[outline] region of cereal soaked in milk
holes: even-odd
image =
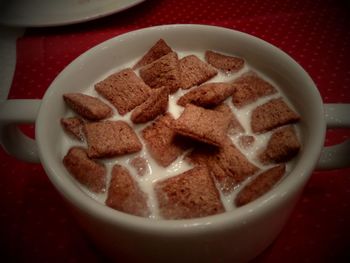
[[[151,157],[143,140],[141,140],[143,146],[140,152],[112,158],[98,160],[106,166],[107,170],[107,185],[104,193],[97,194],[90,191],[85,187],[77,183],[82,190],[88,195],[103,205],[106,199],[110,180],[112,167],[116,164],[126,167],[140,187],[148,196],[148,203],[151,213],[150,219],[161,219],[159,214],[157,201],[154,191],[154,186],[157,181],[175,176],[191,169],[194,167],[182,158],[191,150],[186,152],[167,167],[165,168],[161,166]],[[279,92],[260,98],[256,101],[240,108],[235,107],[231,100],[231,96],[224,102],[228,105],[243,127],[245,131],[244,133],[238,133],[229,136],[233,143],[247,158],[253,164],[262,170],[266,170],[274,165],[263,165],[258,161],[257,156],[266,145],[271,136],[272,131],[260,134],[254,134],[251,130],[250,121],[252,110],[272,99],[282,97],[288,104],[293,109],[287,99],[280,91],[276,83],[249,66],[246,61],[244,68],[235,73],[224,73],[218,70],[218,75],[206,82],[231,82],[243,74],[251,70],[257,72],[259,76],[273,85]],[[142,124],[133,124],[130,119],[131,111],[124,116],[120,116],[112,104],[97,93],[94,88],[94,83],[82,93],[97,97],[113,108],[114,114],[109,120],[122,120],[128,123],[135,131],[139,138],[142,138],[141,131],[150,123]],[[235,209],[233,201],[239,190],[256,176],[254,175],[244,181],[231,192],[226,194],[219,190],[221,199],[225,209],[228,211]],[[179,89],[177,92],[169,96],[168,110],[176,120],[180,116],[184,108],[176,104],[177,100],[190,90]],[[62,135],[62,144],[60,155],[61,160],[65,155],[72,146],[80,146],[87,147],[86,142],[78,142],[65,135]],[[131,161],[137,157],[143,157],[146,161],[147,168],[145,174],[140,177],[137,173],[137,169],[131,165]],[[101,79],[97,79],[96,82],[100,81],[108,76],[125,68],[132,67],[136,61],[132,61],[129,63],[121,66],[106,73]],[[239,140],[242,135],[245,135],[254,137],[254,141],[251,146],[243,147]],[[204,53],[194,52],[178,52],[179,59],[192,53],[205,62]],[[290,172],[294,160],[287,162],[286,169],[286,175]],[[300,141],[300,131],[298,125],[294,126]],[[75,116],[72,111],[68,109],[66,117]]]

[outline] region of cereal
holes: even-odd
[[[79,147],[72,147],[65,156],[63,160],[63,164],[72,176],[80,183],[85,186],[90,190],[97,193],[105,191],[106,181],[106,169],[103,164],[97,162],[97,161],[93,160],[88,157],[86,149]]]
[[[170,164],[175,160],[184,152],[185,148],[181,139],[172,128],[174,122],[174,118],[168,113],[160,117],[154,122],[145,128],[142,132],[143,137],[146,143],[147,148],[152,156],[161,166],[166,167]]]
[[[150,93],[150,88],[137,76],[133,70],[129,69],[125,69],[121,71],[111,75],[102,81],[101,81],[95,85],[96,91],[112,103],[117,110],[120,115],[124,115],[128,112],[132,110],[137,106],[141,104],[149,97]]]
[[[108,190],[108,195],[106,201],[106,205],[114,209],[130,214],[142,217],[147,217],[150,213],[147,203],[147,195],[141,190],[136,182],[132,177],[129,172],[126,168],[120,165],[114,165],[112,171],[112,175],[110,184]]]
[[[72,117],[70,110],[61,120],[61,124],[67,135],[71,135],[81,141],[62,138],[63,162],[69,174],[79,182],[82,190],[99,202],[119,211],[133,215],[153,219],[183,219],[209,216],[233,210],[260,197],[272,188],[293,169],[293,159],[301,149],[302,134],[298,124],[291,126],[301,118],[292,108],[277,85],[273,84],[241,58],[208,50],[204,53],[172,50],[164,40],[160,38],[134,66],[130,63],[86,90],[86,94],[94,94],[94,87],[98,94],[94,97],[82,94],[71,104],[69,100],[70,94],[65,94],[66,104],[82,116]],[[230,74],[244,68],[246,73]],[[110,102],[105,103],[101,96]],[[207,62],[201,61],[204,56]]]
[[[154,119],[158,116],[166,112],[168,107],[168,89],[165,87],[161,88],[152,90],[149,97],[148,98],[145,102],[135,108],[132,113],[131,118],[132,122],[135,123],[145,123]]]
[[[196,167],[177,176],[158,182],[155,186],[155,190],[159,205],[160,212],[163,218],[168,219],[182,219],[200,217],[221,213],[225,211],[220,199],[219,193],[215,186],[215,185],[210,176],[208,170],[204,167]]]
[[[286,162],[292,159],[299,151],[301,146],[296,134],[292,126],[287,126],[276,130],[272,135],[270,139],[266,148],[259,156],[260,161],[265,164],[271,163],[275,163]]]
[[[117,156],[140,151],[142,147],[142,145],[139,139],[136,134],[133,130],[126,122],[122,121],[105,121],[101,122],[88,123],[84,125],[84,131],[87,139],[88,147],[88,156],[91,158],[100,158]]]
[[[207,50],[205,53],[205,57],[207,62],[216,68],[222,70],[226,72],[236,72],[243,68],[244,64],[244,59],[237,57],[229,56],[219,53],[213,51]]]
[[[206,107],[212,107],[217,105],[224,101],[227,97],[231,96],[233,92],[233,88],[231,84],[227,83],[205,83],[198,87],[192,89],[180,98],[177,102],[178,105],[185,106],[189,103],[199,106]]]
[[[251,122],[251,126],[254,133],[260,133],[268,131],[283,125],[292,123],[296,122],[300,119],[299,115],[292,110],[283,100],[281,97],[277,99],[272,99],[266,103],[260,106],[253,110],[252,115]]]
[[[67,133],[76,139],[77,139],[80,141],[84,141],[84,135],[82,130],[84,122],[81,118],[77,117],[69,117],[67,118],[61,118],[61,122],[60,120],[62,126]]]
[[[168,88],[169,92],[172,93],[176,92],[180,88],[181,80],[181,75],[178,58],[176,52],[171,52],[166,55],[147,65],[140,69],[140,75],[144,82],[148,84],[152,88],[159,88],[164,87]]]
[[[187,156],[187,160],[197,165],[203,165],[207,167],[210,172],[215,178],[218,182],[222,191],[225,193],[228,193],[232,191],[234,187],[244,180],[258,171],[259,169],[246,158],[230,141],[226,141],[225,145],[219,148],[215,147],[211,147],[205,146],[196,148]]]
[[[135,69],[146,65],[151,63],[156,60],[169,53],[173,51],[172,50],[163,39],[159,39],[144,56],[134,65],[133,69]]]
[[[235,204],[239,207],[253,201],[261,196],[268,191],[281,179],[285,172],[285,164],[268,169],[270,170],[265,171],[260,174],[245,186],[238,194],[235,200]]]
[[[182,82],[181,87],[184,89],[188,89],[195,85],[198,85],[203,83],[216,75],[217,75],[217,71],[210,65],[204,62],[194,55],[190,55],[180,59],[180,66],[182,78]]]
[[[236,107],[242,107],[257,100],[258,98],[276,93],[277,91],[271,84],[260,77],[254,72],[249,72],[244,74],[232,82],[232,85],[234,89],[232,96],[232,101]]]
[[[87,119],[92,120],[100,120],[109,117],[112,113],[112,109],[106,104],[99,99],[91,96],[79,93],[67,93],[63,95],[63,99],[70,108],[81,116]]]

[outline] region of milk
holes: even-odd
[[[193,166],[182,159],[188,152],[177,158],[172,164],[165,168],[157,164],[148,151],[146,146],[142,139],[141,131],[150,123],[142,124],[133,124],[130,119],[131,111],[124,116],[120,116],[115,108],[105,99],[96,92],[94,88],[94,84],[104,79],[110,75],[125,68],[132,67],[137,61],[130,61],[130,62],[108,72],[99,79],[84,91],[85,94],[97,97],[113,108],[114,114],[108,120],[122,120],[128,123],[135,131],[141,140],[143,146],[140,152],[112,158],[99,160],[107,167],[107,184],[105,192],[97,194],[90,191],[85,187],[77,183],[83,192],[100,203],[104,205],[107,195],[107,191],[110,181],[112,168],[116,163],[127,168],[140,187],[148,196],[148,205],[151,212],[150,219],[161,219],[159,214],[158,205],[154,191],[154,186],[158,181],[175,176],[191,169]],[[260,76],[272,84],[278,91],[278,93],[261,98],[254,102],[238,109],[233,104],[230,96],[225,102],[231,109],[243,127],[246,132],[230,135],[230,137],[233,143],[248,159],[251,162],[262,170],[265,170],[274,165],[262,165],[257,159],[258,154],[265,148],[272,132],[268,132],[257,135],[251,131],[250,120],[252,110],[261,105],[274,98],[282,97],[292,109],[294,109],[287,99],[281,92],[278,86],[273,80],[268,78],[245,63],[244,68],[238,72],[228,74],[221,72],[216,76],[207,82],[230,82],[247,72],[253,69]],[[221,199],[226,211],[231,211],[236,209],[233,201],[239,190],[256,176],[256,174],[247,179],[239,185],[231,192],[227,194],[222,193],[218,185]],[[179,89],[176,93],[169,95],[168,111],[173,115],[175,119],[180,116],[184,108],[176,104],[177,100],[190,90],[185,90]],[[87,147],[86,142],[79,142],[66,135],[62,132],[62,139],[60,155],[62,160],[72,146],[80,146]],[[147,160],[148,171],[144,176],[140,176],[136,173],[136,169],[129,163],[132,159],[139,156]],[[255,140],[252,146],[245,148],[241,147],[239,143],[239,137],[243,135],[249,135],[254,136]],[[194,52],[178,52],[179,59],[192,53],[204,61],[204,53]],[[293,160],[286,164],[287,175],[293,167]],[[298,125],[294,125],[297,133],[300,140],[300,131]],[[66,117],[76,115],[68,109]]]

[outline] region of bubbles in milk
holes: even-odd
[[[108,159],[103,159],[99,160],[106,166],[107,172],[107,181],[106,192],[97,194],[90,192],[87,188],[79,184],[79,186],[86,194],[100,203],[104,205],[107,195],[107,191],[110,181],[112,167],[116,164],[126,167],[139,185],[140,189],[148,194],[148,203],[151,213],[150,219],[161,219],[159,214],[157,201],[154,191],[154,186],[157,181],[172,177],[180,174],[194,167],[182,158],[188,153],[188,151],[179,157],[171,164],[165,168],[157,164],[155,160],[151,157],[143,141],[144,140],[140,140],[143,145],[141,152],[135,153]],[[252,163],[263,170],[269,169],[271,165],[264,166],[257,160],[257,156],[262,149],[264,149],[270,137],[272,132],[267,132],[259,135],[252,133],[250,123],[251,114],[253,109],[261,105],[274,98],[282,97],[293,110],[293,107],[281,92],[276,93],[259,99],[258,100],[239,109],[234,106],[230,96],[225,102],[231,109],[246,132],[235,134],[230,136],[232,142],[248,159]],[[122,120],[128,123],[142,139],[141,132],[149,123],[143,124],[133,124],[130,119],[131,112],[121,117],[108,100],[105,99],[96,92],[94,88],[94,84],[104,79],[110,75],[125,68],[131,67],[137,62],[135,60],[121,66],[106,73],[89,86],[83,93],[97,97],[113,108],[114,114],[109,120]],[[236,208],[233,201],[239,190],[257,175],[253,175],[235,188],[235,190],[228,194],[224,194],[220,191],[220,196],[226,211],[230,211]],[[169,95],[168,111],[172,114],[175,119],[180,116],[184,108],[176,103],[179,98],[190,90],[185,90],[179,89],[176,93]],[[230,82],[252,69],[246,62],[244,68],[237,72],[228,74],[221,72],[207,82]],[[78,142],[65,135],[62,130],[62,142],[60,148],[61,160],[72,146],[82,146],[87,147],[86,142]],[[147,160],[148,172],[142,176],[138,175],[134,167],[129,162],[136,157],[141,157]],[[240,147],[239,138],[243,135],[254,136],[254,143],[248,147]],[[191,52],[178,52],[179,59],[192,53],[204,61],[204,52]],[[278,85],[272,80],[263,75],[258,71],[254,69],[260,76],[269,82],[279,90]],[[289,173],[295,161],[292,160],[286,164],[286,173]],[[298,125],[295,125],[295,129],[300,139],[300,131]],[[73,116],[73,112],[68,109],[66,117]]]

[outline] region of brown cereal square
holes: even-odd
[[[172,128],[174,122],[174,118],[168,113],[162,116],[161,116],[148,126],[142,131],[142,136],[146,142],[146,146],[149,151],[151,155],[161,166],[166,167],[179,157],[185,150],[185,144]]]
[[[155,190],[159,206],[161,216],[165,219],[183,219],[203,217],[220,213],[225,211],[220,198],[219,193],[208,171],[205,167],[196,167],[181,174],[159,182],[155,186]]]
[[[104,121],[100,122],[88,123],[84,125],[84,130],[86,137],[88,145],[88,156],[91,158],[100,158],[117,156],[140,151],[142,149],[142,145],[139,139],[134,131],[126,122],[122,121]]]
[[[134,69],[144,66],[151,63],[156,60],[169,53],[173,51],[172,50],[163,39],[159,39],[147,52],[135,65],[133,68]]]
[[[208,49],[205,53],[205,57],[207,62],[216,68],[222,70],[226,72],[236,72],[243,68],[244,64],[244,59],[237,57],[225,55],[220,53],[209,50]]]
[[[217,70],[210,65],[204,62],[194,55],[190,55],[180,59],[180,66],[182,78],[182,83],[181,87],[184,89],[188,89],[192,87],[193,86],[201,84],[208,80],[217,75]]]
[[[232,85],[228,83],[219,82],[217,83],[206,83],[202,85],[191,90],[181,97],[179,99],[177,102],[178,105],[185,106],[189,103],[199,106],[206,107],[212,107],[218,105],[228,97],[232,95],[233,91]]]
[[[215,147],[204,146],[195,148],[186,158],[190,163],[197,165],[203,165],[207,167],[211,174],[216,180],[219,184],[221,189],[224,193],[230,193],[234,188],[236,186],[250,176],[257,172],[259,169],[246,158],[235,146],[231,141],[227,140],[225,144],[221,148]]]
[[[110,107],[99,99],[91,96],[79,93],[67,93],[63,94],[63,98],[66,103],[70,108],[81,116],[87,119],[92,120],[100,120],[108,117],[112,115],[112,108]]]
[[[255,137],[250,135],[243,135],[239,137],[239,144],[243,149],[247,149],[251,147],[254,143],[255,141]]]
[[[118,111],[120,115],[124,115],[128,112],[132,110],[137,106],[144,102],[149,96],[150,92],[150,88],[137,76],[133,70],[128,68],[121,71],[113,74],[96,84],[95,87],[96,91],[104,97],[113,104]]]
[[[243,127],[231,109],[226,103],[223,103],[214,108],[213,109],[224,114],[229,117],[230,121],[229,124],[228,133],[229,135],[233,135],[239,133],[241,133],[245,131]]]
[[[90,190],[97,193],[104,192],[106,185],[106,169],[104,165],[93,160],[88,157],[86,149],[79,147],[72,147],[65,156],[63,160],[63,164],[71,175],[80,183],[85,186]]]
[[[181,80],[181,74],[180,70],[178,57],[175,52],[171,52],[166,55],[147,65],[140,69],[140,75],[143,80],[147,84],[152,88],[159,88],[164,87],[168,88],[169,92],[172,93],[176,92],[180,88]]]
[[[239,207],[244,205],[255,200],[260,197],[267,192],[281,179],[285,172],[285,166],[286,165],[282,164],[269,169],[265,171],[260,174],[250,182],[239,192],[234,201],[236,206]]]
[[[301,146],[295,131],[292,126],[288,126],[280,128],[273,132],[269,141],[266,148],[259,156],[260,161],[265,164],[272,163],[277,163],[286,162],[290,160],[295,156],[296,156],[299,151]]]
[[[66,133],[72,136],[72,137],[81,141],[84,141],[84,137],[83,130],[82,130],[84,122],[81,118],[77,117],[70,117],[66,118],[61,118],[61,120],[60,121],[62,126]]]
[[[142,217],[148,217],[150,213],[147,203],[148,196],[142,191],[137,183],[126,168],[120,165],[114,165],[112,169],[112,174],[110,184],[108,190],[108,195],[106,201],[105,200],[106,205],[116,210],[130,214]]]
[[[136,171],[139,176],[143,176],[147,173],[149,172],[148,163],[148,161],[144,158],[139,156],[137,157],[136,157],[131,160],[130,161],[130,165],[135,168]]]
[[[226,139],[227,132],[230,124],[230,120],[228,116],[223,113],[213,110],[206,109],[191,104],[187,104],[183,112],[178,119],[175,120],[173,127],[175,131],[183,135],[202,142],[217,146],[221,146]]]
[[[299,115],[295,112],[286,104],[282,98],[272,99],[266,103],[255,108],[252,113],[251,122],[251,128],[254,133],[262,133],[271,130],[280,126],[296,122],[300,119]]]
[[[147,100],[140,105],[136,107],[133,111],[131,115],[131,119],[133,123],[144,123],[154,119],[158,116],[166,112],[168,107],[168,100],[169,94],[168,90],[165,86],[164,88],[154,89],[151,91],[150,95]]]
[[[260,77],[254,72],[249,72],[244,74],[232,82],[234,89],[232,96],[232,102],[236,107],[240,108],[246,105],[255,101],[259,98],[265,96],[273,94],[277,92],[276,88],[274,87],[268,82]]]

